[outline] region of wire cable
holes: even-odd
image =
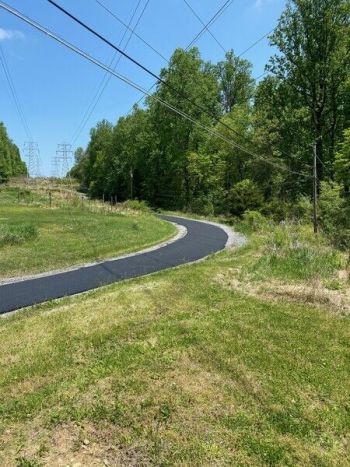
[[[196,102],[186,95],[183,91],[176,88],[169,83],[169,82],[157,75],[137,60],[132,57],[95,30],[74,15],[58,4],[53,0],[48,0],[49,4],[50,3],[74,21],[90,32],[115,50],[119,52],[129,60],[147,73],[158,80],[155,84],[161,83],[182,98],[189,102],[193,106],[200,110],[212,119],[217,123],[224,127],[239,137],[243,136],[239,132],[226,123],[222,121],[219,117],[212,112]]]
[[[204,26],[189,44],[185,50],[188,50],[204,33],[224,12],[233,2],[235,0],[226,0],[226,1],[219,9],[214,15]]]
[[[32,140],[32,136],[26,119],[15,88],[14,84],[7,62],[2,46],[0,44],[0,60],[4,73],[7,82],[12,96],[14,101],[15,105],[17,111],[24,130],[29,140]]]
[[[0,1],[0,7],[56,41],[97,66],[107,71],[120,80],[148,96],[174,112],[195,124],[204,130],[209,134],[226,142],[233,147],[237,148],[257,159],[270,165],[294,174],[299,175],[308,179],[311,178],[309,175],[293,171],[288,168],[257,155],[235,142],[218,133],[170,104],[157,96],[149,92],[125,76],[110,68],[87,53],[38,23],[3,2]]]
[[[221,44],[210,30],[209,28],[204,22],[187,0],[183,0],[192,13],[204,27],[205,29],[211,36],[218,45],[223,51],[224,53],[228,53],[227,52],[224,46]]]
[[[98,4],[115,19],[126,28],[130,31],[134,33],[132,34],[136,37],[154,52],[161,58],[166,62],[169,63],[169,60],[149,43],[145,40],[136,32],[128,25],[123,21],[111,10],[107,7],[99,0],[95,0],[97,4]]]
[[[72,146],[76,142],[86,125],[99,102],[102,96],[102,95],[110,81],[111,75],[107,72],[105,72],[99,88],[96,93],[93,100],[90,105],[86,112],[80,128],[75,136],[72,140]],[[138,25],[148,5],[150,0],[147,0],[137,20],[133,29],[130,28],[131,32],[127,41],[123,48],[124,52],[125,51],[132,37],[133,32]],[[141,2],[141,0],[139,0],[129,22],[131,24]],[[118,66],[122,56],[120,54],[116,63],[113,67],[115,70]],[[120,47],[127,33],[127,29],[123,35],[119,43]],[[118,52],[115,52],[112,59],[110,66],[111,68],[116,55],[117,57]]]

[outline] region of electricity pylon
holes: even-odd
[[[56,158],[59,175],[61,177],[62,177],[66,176],[69,171],[71,167],[72,161],[72,155],[73,153],[71,148],[71,144],[65,143],[61,143],[63,144],[58,144],[56,154]],[[55,166],[55,161],[54,164]]]
[[[28,177],[39,177],[40,175],[40,153],[38,145],[38,143],[30,141],[24,143],[24,157],[28,160],[27,165],[28,173]]]

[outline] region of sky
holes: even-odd
[[[86,147],[89,140],[89,131],[99,121],[106,119],[114,123],[123,115],[141,98],[142,94],[114,77],[106,81],[105,72],[12,15],[0,8],[0,45],[6,60],[21,108],[30,131],[30,139],[38,143],[40,151],[41,176],[53,176],[53,162],[58,144],[71,143],[73,151],[79,146]],[[132,27],[137,23],[136,32],[165,57],[169,58],[176,47],[186,47],[203,27],[183,0],[99,0],[119,18]],[[276,26],[279,17],[285,7],[286,0],[233,0],[231,4],[209,29],[226,51],[232,49],[239,54]],[[46,0],[6,0],[7,4],[79,47],[100,61],[108,65],[116,58],[114,50],[60,12]],[[115,44],[119,45],[124,33],[123,47],[129,38],[130,33],[124,34],[126,29],[94,0],[55,0],[61,5]],[[0,65],[0,121],[3,121],[13,142],[22,150],[24,143],[29,140],[17,110],[2,67]],[[132,34],[125,51],[158,75],[167,62]],[[261,75],[269,58],[274,52],[265,38],[242,56],[253,65],[253,78]],[[125,58],[120,57],[116,70],[147,89],[154,83],[154,79]],[[224,58],[224,52],[207,31],[196,43],[203,59],[215,63]],[[225,2],[221,0],[186,0],[206,24]],[[101,84],[105,88],[95,104],[94,97],[101,91]]]

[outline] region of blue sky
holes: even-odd
[[[14,17],[0,9],[0,43],[7,61],[21,106],[34,140],[39,144],[41,156],[41,171],[43,175],[52,175],[52,159],[59,143],[72,141],[104,75],[103,71]],[[237,54],[241,52],[274,27],[285,5],[285,0],[234,0],[230,6],[212,26],[211,31],[226,49],[234,49]],[[176,47],[186,47],[203,27],[182,0],[150,0],[136,30],[138,34],[168,58]],[[109,64],[114,54],[113,50],[63,15],[45,0],[7,0],[8,4],[82,48],[102,62]],[[112,77],[84,128],[79,133],[73,147],[86,146],[89,139],[89,129],[104,117],[114,123],[141,97],[140,93]],[[119,43],[125,29],[93,0],[55,0],[115,43]],[[28,140],[7,85],[3,71],[0,66],[0,121],[4,122],[13,141],[22,149],[24,141]],[[137,37],[133,36],[128,45],[126,51],[156,73],[166,64],[161,58],[143,44]],[[139,2],[134,18],[135,23],[148,0],[100,0],[127,24]],[[273,51],[265,39],[243,56],[253,63],[253,77],[259,76]],[[146,88],[153,84],[154,79],[125,59],[121,58],[117,70]],[[197,42],[203,58],[214,62],[223,59],[224,53],[209,34],[205,33]],[[187,0],[204,22],[208,22],[225,0]]]

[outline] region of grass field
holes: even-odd
[[[175,234],[175,228],[170,224],[160,220],[150,213],[125,208],[121,205],[119,209],[106,207],[99,203],[81,199],[75,193],[56,191],[52,194],[53,203],[50,209],[48,202],[48,194],[43,191],[19,190],[12,187],[0,189],[0,278],[36,273],[115,256],[120,254],[138,250],[157,243]]]
[[[349,290],[348,278],[338,270],[344,267],[344,257],[332,255],[325,241],[312,239],[306,228],[285,227],[284,235],[293,241],[280,241],[281,233],[271,227],[264,231],[253,233],[247,246],[236,251],[223,252],[203,262],[105,288],[80,296],[38,306],[0,321],[0,367],[0,452],[1,465],[37,466],[42,465],[283,465],[350,466],[350,372],[349,368],[350,316],[346,300]],[[320,254],[320,259],[296,254],[291,259],[287,251],[303,249],[307,245]],[[300,287],[322,289],[324,296],[315,293],[313,303],[300,292]],[[345,302],[332,302],[333,293],[344,298]],[[303,272],[305,263],[308,267],[307,280]],[[263,256],[268,266],[262,266]]]

